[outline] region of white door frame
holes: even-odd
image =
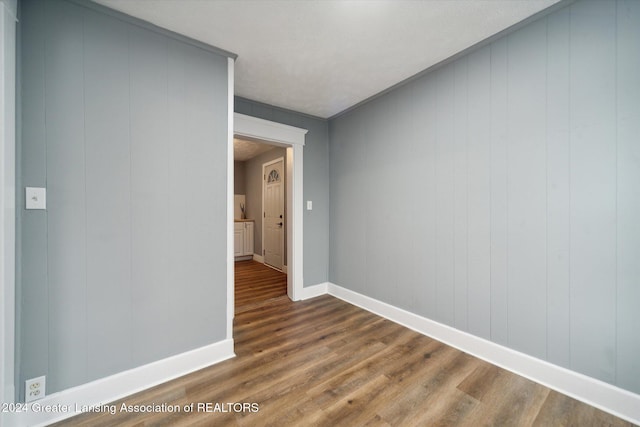
[[[264,264],[273,267],[265,262],[265,220],[264,216],[265,208],[265,188],[266,180],[263,179],[262,184],[261,189],[261,197],[262,205],[261,210],[263,213],[263,218],[261,222],[261,244],[263,251],[263,260]],[[262,171],[264,179],[266,172],[266,167],[272,164],[282,161],[283,169],[285,169],[286,161],[284,157],[280,157],[262,164]],[[286,225],[288,216],[286,201],[286,194],[283,194],[285,204],[284,208],[283,221]],[[286,273],[287,259],[282,259],[282,271]],[[282,244],[282,251],[285,252],[286,246],[283,239]],[[284,189],[287,185],[287,178],[285,175],[284,180]]]
[[[287,235],[287,294],[291,300],[296,301],[302,298],[303,280],[303,149],[307,130],[238,113],[234,113],[230,120],[232,124],[228,144],[228,165],[227,188],[230,193],[227,200],[228,208],[228,249],[227,284],[228,338],[232,338],[232,329],[234,309],[234,274],[233,229],[234,225],[233,212],[233,183],[234,179],[233,158],[233,135],[260,142],[265,142],[286,148],[286,189]]]

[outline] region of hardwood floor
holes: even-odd
[[[274,298],[238,313],[234,323],[235,350],[237,357],[131,396],[115,403],[116,414],[84,414],[58,425],[81,426],[373,426],[626,426],[630,424],[598,410],[366,311],[328,295],[293,303],[285,296]],[[119,411],[123,402],[129,405],[157,404],[178,405],[176,413],[124,413]],[[186,412],[182,407],[195,403],[194,411]]]
[[[283,273],[252,260],[235,262],[235,309],[237,314],[265,301],[274,298],[286,295],[287,289],[287,275]]]

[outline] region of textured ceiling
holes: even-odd
[[[324,118],[330,117],[515,24],[559,1],[549,0],[298,0],[94,0],[104,5],[222,49],[238,54],[235,71],[235,95]]]
[[[234,138],[234,161],[245,161],[250,159],[270,150],[275,148],[275,146],[269,145],[264,143],[260,143],[236,138]]]

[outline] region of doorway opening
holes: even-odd
[[[296,301],[303,297],[303,151],[307,130],[300,128],[236,113],[229,113],[227,198],[227,335],[229,339],[233,339],[233,331],[232,327],[235,310],[234,297],[234,258],[234,174],[233,141],[234,137],[267,143],[286,148],[286,181],[290,184],[286,189],[286,209],[288,217],[286,222],[287,262],[287,295],[291,300]],[[229,97],[230,112],[233,111],[233,92],[230,90]]]
[[[234,286],[235,313],[239,313],[263,304],[269,300],[287,295],[286,237],[285,239],[287,216],[286,208],[286,164],[287,148],[252,139],[247,139],[236,136],[234,140]]]

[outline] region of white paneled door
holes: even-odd
[[[282,270],[284,257],[284,224],[285,219],[284,180],[284,159],[280,158],[276,160],[263,165],[263,243],[264,263],[278,269]]]

